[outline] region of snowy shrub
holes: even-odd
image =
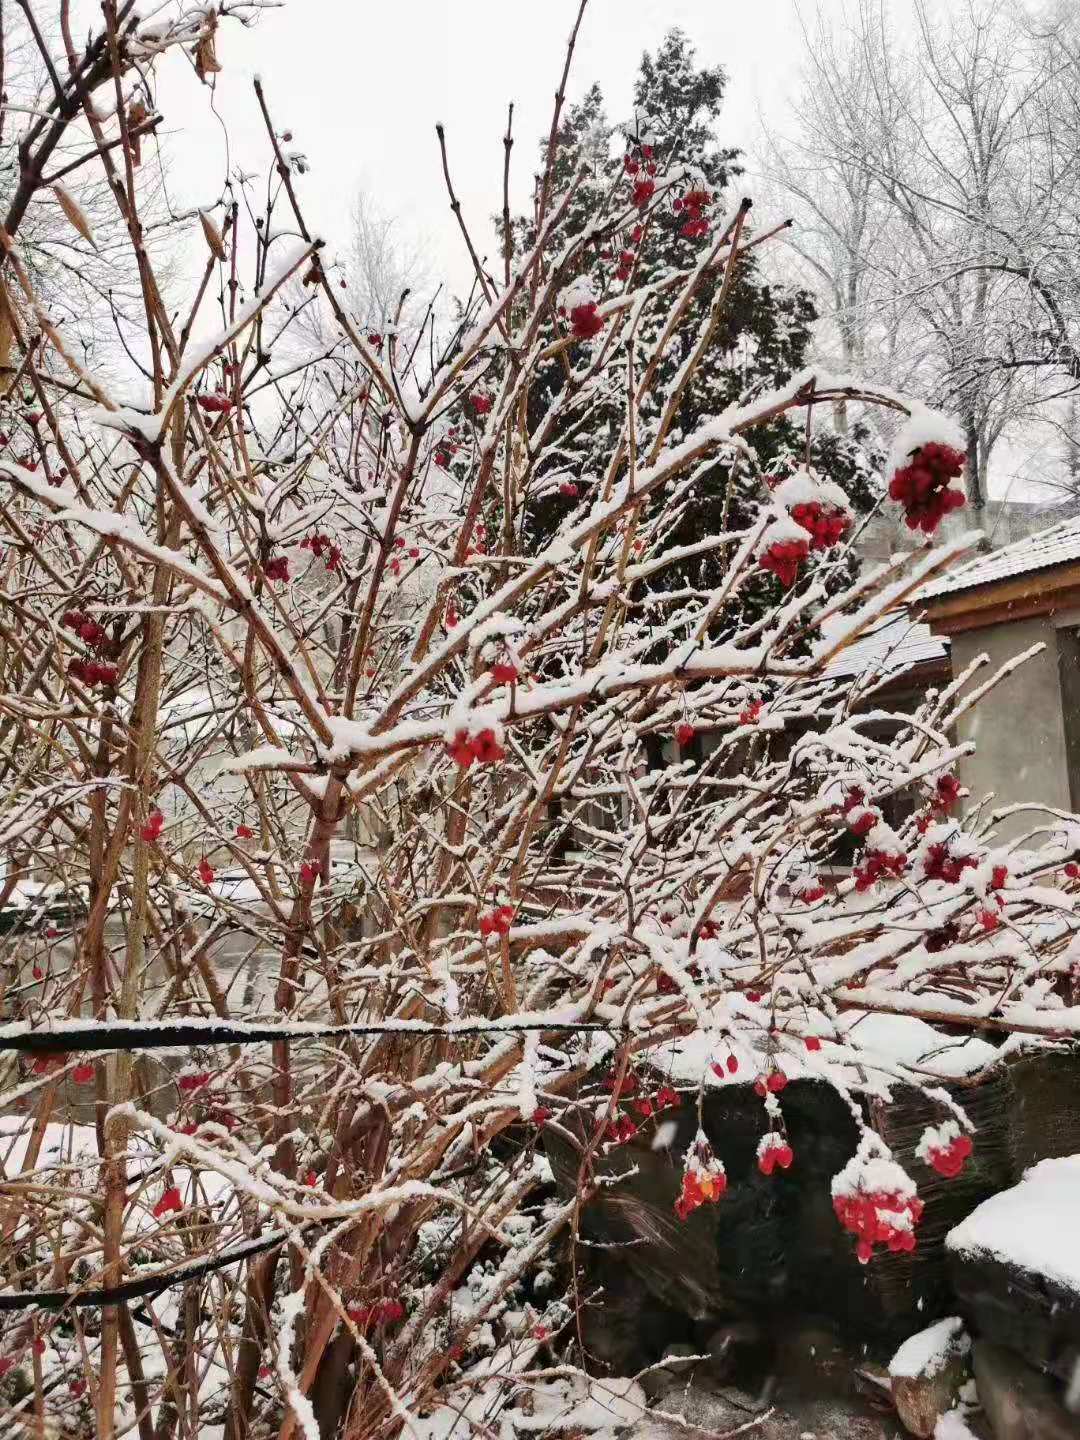
[[[236,204],[187,222],[206,269],[187,295],[144,269],[145,313],[127,341],[150,380],[86,368],[39,304],[15,234],[4,271],[15,338],[0,465],[5,617],[2,649],[4,985],[0,1052],[4,1397],[28,1422],[36,1403],[87,1433],[184,1433],[193,1408],[231,1440],[257,1432],[391,1436],[429,1413],[477,1356],[487,1379],[535,1370],[557,1338],[573,1341],[575,1296],[552,1257],[595,1189],[592,1158],[694,1101],[715,1070],[755,1086],[761,1101],[761,1173],[799,1171],[783,1125],[787,1080],[811,1074],[849,1096],[867,1077],[923,1084],[917,1065],[863,1043],[858,1017],[915,1017],[993,1041],[1076,1034],[1080,1012],[1064,1004],[1074,930],[1073,833],[1053,815],[1022,844],[1001,847],[955,779],[954,719],[986,690],[966,674],[908,714],[885,710],[875,670],[836,663],[964,547],[922,548],[837,589],[853,532],[843,493],[809,463],[777,487],[750,443],[759,427],[829,416],[834,400],[883,406],[917,423],[888,492],[927,537],[952,503],[951,427],[901,395],[808,371],[745,395],[677,433],[672,424],[684,388],[726,363],[712,336],[752,246],[748,204],[702,186],[671,160],[672,138],[634,139],[615,183],[597,188],[586,161],[555,184],[557,114],[530,242],[498,278],[478,263],[474,297],[448,335],[431,319],[419,335],[359,329],[326,246],[306,228],[301,173],[260,83],[274,176],[263,215]],[[833,1188],[838,1218],[863,1256],[918,1244],[918,1177],[902,1171],[852,1101],[864,1139]],[[181,44],[212,75],[229,16],[121,24],[120,85]],[[675,1163],[680,1215],[730,1195],[723,1161],[704,1138]],[[686,537],[680,526],[702,476],[719,461],[742,478],[738,515]],[[139,202],[129,119],[121,112],[90,146],[125,215]],[[942,1113],[924,1152],[941,1174],[956,1173],[978,1141],[957,1104],[933,1089]],[[555,1198],[543,1135],[584,1124],[578,1197]],[[685,260],[633,278],[657,226],[686,244]],[[696,1077],[652,1084],[673,1037],[695,1043]],[[315,354],[292,341],[302,307],[321,308],[331,341]],[[716,584],[670,583],[690,557],[708,557]],[[597,244],[623,257],[598,289],[590,259]],[[47,171],[48,124],[31,141],[31,163]],[[74,78],[61,90],[72,113],[91,102]],[[114,64],[95,40],[99,81]],[[589,182],[588,225],[573,210]]]

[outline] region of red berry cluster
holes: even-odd
[[[479,917],[479,932],[482,938],[494,935],[508,935],[514,919],[514,907],[510,905],[501,905],[489,913]]]
[[[942,815],[947,815],[954,809],[961,796],[962,788],[956,776],[951,773],[946,773],[937,777],[934,794],[931,803],[932,809]]]
[[[302,888],[312,889],[323,872],[319,862],[314,860],[307,860],[302,862],[299,868],[299,877]]]
[[[469,394],[466,398],[466,403],[476,418],[480,417],[490,412],[493,406],[493,401],[491,396],[482,391],[476,391]]]
[[[559,493],[569,498],[576,498],[579,494],[579,488],[577,484],[571,481],[564,481],[558,486]]]
[[[492,676],[496,683],[505,684],[516,683],[519,678],[519,672],[517,666],[509,660],[493,663],[491,670]]]
[[[673,206],[676,212],[682,212],[685,218],[680,228],[680,234],[689,239],[700,238],[708,233],[709,223],[703,212],[711,203],[713,198],[710,192],[702,188],[692,188],[680,199],[676,199]]]
[[[369,1327],[399,1323],[405,1316],[405,1309],[401,1302],[395,1299],[383,1301],[372,1305],[347,1307],[346,1315],[358,1329],[365,1329]]]
[[[649,176],[656,176],[657,168],[654,157],[654,145],[646,143],[639,146],[640,155],[635,155],[632,150],[624,156],[624,169],[627,175],[633,177],[642,171]]]
[[[459,730],[446,748],[448,753],[462,769],[467,769],[475,761],[481,764],[491,764],[503,759],[506,751],[499,742],[494,729],[487,728],[472,737],[466,730]]]
[[[141,838],[148,843],[154,843],[159,839],[164,827],[164,818],[160,809],[154,808],[150,812],[140,831]]]
[[[790,1168],[794,1159],[794,1151],[779,1132],[770,1131],[760,1140],[757,1151],[757,1162],[759,1171],[766,1176],[771,1176],[777,1167],[786,1170]]]
[[[203,411],[210,413],[226,413],[233,408],[233,400],[222,391],[214,391],[201,394],[197,397],[197,403]]]
[[[766,1076],[759,1076],[754,1085],[755,1093],[762,1097],[769,1093],[780,1093],[785,1089],[788,1083],[788,1078],[782,1069],[776,1068]]]
[[[572,336],[576,339],[583,340],[594,338],[603,328],[605,320],[599,315],[596,301],[588,301],[570,308],[569,315]]]
[[[300,548],[310,550],[314,557],[321,558],[325,555],[325,567],[328,572],[336,572],[340,565],[342,554],[340,547],[335,544],[330,536],[318,533],[303,539],[300,543]]]
[[[633,186],[632,193],[633,204],[640,210],[645,208],[654,196],[656,187],[654,179],[649,176],[637,178]]]
[[[810,548],[809,541],[791,539],[774,542],[760,557],[759,562],[762,568],[774,574],[786,588],[795,584],[801,563],[807,558]]]
[[[623,250],[619,257],[619,263],[615,271],[616,277],[619,281],[624,283],[630,279],[636,254],[630,250]]]
[[[246,839],[254,838],[254,830],[248,825],[242,823],[237,825],[236,832],[237,838]]]
[[[954,884],[959,882],[965,869],[977,867],[977,858],[971,854],[956,856],[950,853],[947,842],[934,842],[927,847],[922,863],[923,872],[926,879],[934,879]]]
[[[707,1146],[699,1142],[684,1172],[681,1192],[675,1202],[674,1207],[679,1219],[685,1221],[689,1215],[706,1203],[716,1203],[727,1190],[727,1178],[722,1164],[713,1157]]]
[[[109,648],[109,637],[104,627],[83,612],[72,610],[64,613],[61,624],[72,630],[92,649],[98,653],[103,653]]]
[[[211,884],[214,879],[215,873],[207,858],[205,856],[200,859],[197,869],[199,877],[205,886]]]
[[[840,540],[849,527],[850,520],[842,509],[827,507],[816,501],[796,503],[789,512],[793,520],[811,534],[811,548],[816,550],[829,548]]]
[[[283,555],[269,558],[263,567],[263,574],[266,579],[272,582],[287,582],[289,578],[289,562],[288,557]]]
[[[857,1237],[856,1254],[861,1263],[868,1263],[873,1256],[875,1245],[883,1245],[891,1252],[912,1252],[916,1247],[915,1227],[922,1216],[923,1204],[916,1196],[905,1196],[898,1192],[857,1190],[853,1193],[833,1195],[834,1212],[842,1227]]]
[[[745,725],[754,724],[758,721],[763,707],[763,700],[756,698],[749,702],[747,706],[741,711],[739,717],[740,723]]]
[[[626,1143],[633,1139],[638,1132],[638,1127],[628,1114],[621,1114],[607,1124],[604,1130],[603,1139],[609,1143],[616,1144]]]
[[[676,727],[675,734],[675,738],[677,743],[680,748],[684,748],[690,745],[696,735],[696,731],[694,726],[688,722],[682,722]]]
[[[889,496],[904,506],[906,523],[910,529],[932,534],[946,514],[963,506],[965,501],[964,491],[950,488],[950,481],[959,478],[964,468],[965,458],[962,452],[950,446],[936,442],[929,442],[913,451],[911,462],[895,471],[889,485]]]
[[[210,1083],[212,1077],[210,1072],[189,1072],[178,1077],[177,1084],[180,1091],[185,1094],[192,1094],[203,1088]]]
[[[863,893],[871,888],[880,879],[887,876],[899,877],[907,868],[907,856],[900,852],[891,852],[874,848],[865,852],[859,865],[853,871],[856,892]]]
[[[74,1083],[81,1085],[89,1084],[93,1083],[95,1075],[93,1063],[83,1062],[74,1067],[71,1073]]]
[[[957,1178],[962,1172],[966,1162],[973,1152],[973,1143],[970,1137],[962,1132],[956,1121],[948,1121],[938,1128],[929,1127],[924,1133],[916,1150],[917,1156],[945,1178]]]
[[[82,660],[77,658],[69,663],[68,672],[70,676],[89,686],[116,686],[118,673],[115,665]]]

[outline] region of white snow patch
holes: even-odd
[[[896,1352],[888,1366],[889,1374],[894,1378],[916,1378],[936,1375],[955,1353],[966,1354],[970,1348],[970,1339],[965,1333],[962,1320],[958,1317],[948,1317],[909,1337]]]
[[[1068,1157],[1044,1160],[1026,1171],[1018,1185],[988,1198],[946,1236],[946,1246],[955,1253],[993,1258],[1048,1278],[1080,1294],[1080,1184],[1080,1154]]]

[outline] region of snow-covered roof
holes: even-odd
[[[923,589],[918,596],[919,600],[960,592],[1071,562],[1080,561],[1080,517],[1074,517],[1060,522],[985,555],[979,556]]]
[[[950,653],[947,638],[932,634],[928,625],[901,615],[890,617],[873,631],[861,636],[837,655],[827,668],[825,674],[828,679],[842,681],[877,670],[885,679],[922,664],[944,661]]]

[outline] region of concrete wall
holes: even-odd
[[[991,665],[980,673],[984,679],[1004,662],[1041,641],[1047,648],[1023,664],[959,721],[956,739],[975,741],[978,750],[958,766],[960,779],[972,792],[970,804],[976,804],[989,790],[994,792],[993,808],[1030,801],[1071,809],[1070,746],[1066,737],[1066,702],[1063,693],[1063,671],[1069,698],[1080,694],[1080,659],[1070,632],[1063,632],[1060,655],[1057,632],[1045,617],[998,625],[952,636],[951,658],[954,677],[981,652],[989,654]],[[1016,834],[1038,823],[1038,816],[1020,816],[1003,828],[1003,837]],[[1075,742],[1076,719],[1068,726]]]

